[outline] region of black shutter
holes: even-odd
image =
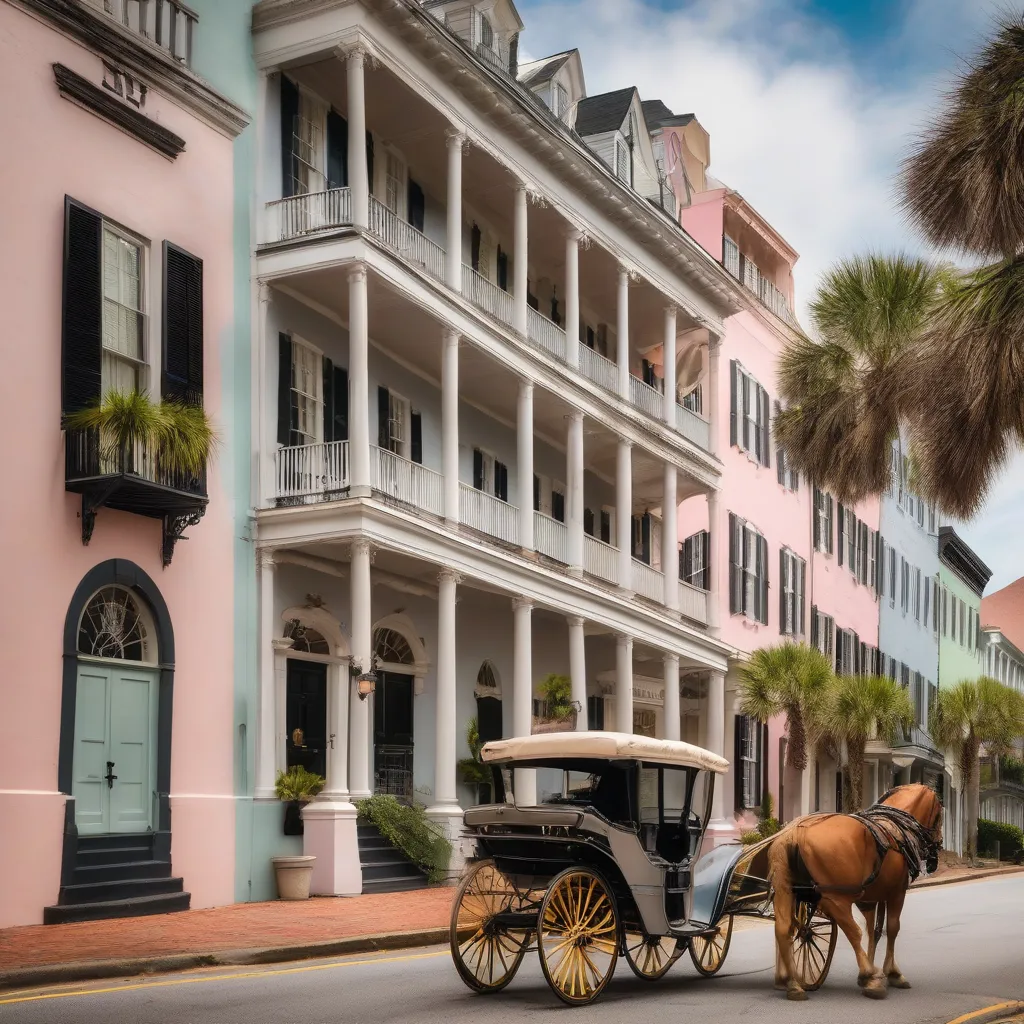
[[[746,374],[742,374],[740,379],[741,407],[739,414],[741,418],[741,446],[744,451],[752,452],[759,439],[750,436],[751,423],[746,411],[750,406],[750,394],[751,380]]]
[[[498,245],[496,261],[497,276],[497,285],[504,291],[508,291],[508,255]]]
[[[747,719],[742,715],[736,715],[734,722],[734,754],[733,758],[734,776],[734,805],[736,811],[744,810],[743,791],[743,764],[741,757]]]
[[[65,217],[62,326],[62,410],[65,415],[100,403],[102,388],[102,219],[100,215],[65,196]]]
[[[334,368],[331,359],[323,357],[322,361],[323,381],[323,407],[322,412],[323,438],[324,442],[330,442],[335,440],[334,433],[335,418],[334,407]]]
[[[584,533],[589,536],[594,536],[595,528],[595,519],[593,510],[589,508],[584,508],[583,521]]]
[[[589,696],[587,700],[588,726],[589,730],[604,731],[604,706],[605,702],[603,696]]]
[[[326,128],[327,148],[327,187],[331,189],[348,186],[347,150],[348,146],[348,127],[346,119],[332,109],[328,112]]]
[[[801,560],[799,570],[800,589],[798,607],[797,611],[798,619],[794,629],[795,633],[801,636],[805,635],[806,587],[806,573],[807,565],[805,561]]]
[[[480,265],[481,231],[478,225],[474,223],[471,230],[471,266],[473,270],[479,273]]]
[[[551,514],[553,519],[561,523],[565,523],[565,496],[560,492],[552,491],[552,509]]]
[[[408,182],[408,219],[411,226],[421,232],[425,229],[425,196],[422,187],[410,178]]]
[[[378,446],[383,449],[390,449],[390,398],[389,391],[386,387],[378,386]]]
[[[204,351],[203,326],[203,261],[166,241],[164,245],[163,348],[164,375],[163,384],[163,397],[194,406],[203,407],[203,373]]]
[[[729,517],[729,564],[730,614],[742,613],[742,572],[738,569],[739,560],[742,556],[742,528],[736,516],[730,512]]]
[[[607,544],[611,543],[611,517],[608,511],[602,509],[600,513],[601,541]]]
[[[837,544],[837,562],[840,567],[844,564],[844,546],[845,524],[844,506],[840,503],[838,507]]]
[[[333,439],[337,441],[348,441],[348,429],[349,385],[347,369],[339,366],[334,366],[334,381],[333,385],[334,405],[334,416]]]
[[[764,796],[768,791],[768,777],[769,759],[768,755],[769,733],[767,723],[759,723],[758,727],[759,731],[759,773],[758,777],[759,785],[759,805],[763,802]],[[776,816],[781,815],[781,809],[776,809]]]
[[[478,449],[473,449],[473,485],[475,489],[482,490],[484,482],[483,465],[483,453]]]
[[[644,513],[641,517],[640,521],[641,539],[641,559],[644,564],[651,565],[651,529],[652,521],[649,513]]]
[[[501,500],[507,502],[508,498],[508,470],[505,464],[495,461],[495,496]]]
[[[818,647],[820,639],[817,606],[812,604],[811,609],[810,643],[812,647]]]
[[[533,480],[533,511],[540,511],[540,480],[538,475],[534,473]]]
[[[372,133],[367,130],[366,135],[367,169],[368,173],[368,191],[371,196],[374,190],[374,142]]]
[[[770,467],[771,463],[770,448],[770,406],[769,397],[765,389],[759,387],[761,418],[761,454],[762,462],[765,467]]]
[[[422,451],[422,422],[420,413],[413,411],[411,415],[411,460],[413,463],[422,464],[423,460]]]
[[[709,531],[702,531],[700,535],[703,554],[703,565],[701,585],[702,589],[709,593],[710,590],[711,553],[710,540],[710,535]]]
[[[768,612],[769,578],[768,548],[767,540],[760,535],[757,539],[758,547],[758,569],[760,593],[760,610],[759,621],[767,626],[769,618]]]
[[[737,378],[738,370],[736,360],[730,360],[730,445],[735,447],[738,443],[738,421],[737,396]]]
[[[679,551],[679,580],[688,582],[688,578],[690,574],[693,563],[693,550],[696,535],[685,539]]]
[[[561,326],[562,321],[559,310],[560,309],[557,297],[553,296],[551,300],[551,321],[557,326]]]
[[[279,337],[278,418],[277,440],[280,445],[287,446],[291,444],[291,427],[292,423],[291,404],[292,365],[291,340],[287,334],[281,333]]]
[[[827,529],[826,546],[828,554],[832,554],[834,549],[833,546],[833,540],[835,533],[833,522],[835,505],[834,500],[831,495],[827,495]]]
[[[787,554],[785,549],[780,549],[780,563],[779,586],[780,599],[779,612],[779,631],[781,635],[786,635],[786,590],[785,585]]]
[[[282,196],[286,198],[293,195],[296,175],[294,144],[295,121],[299,111],[299,89],[289,78],[282,74],[280,94],[281,118],[282,184]]]
[[[812,511],[813,521],[812,526],[814,550],[818,550],[822,541],[819,511],[824,505],[824,496],[820,490],[815,486],[813,490],[813,500]]]
[[[481,743],[501,739],[503,735],[503,708],[501,699],[491,697],[476,697],[478,733]]]

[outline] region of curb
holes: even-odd
[[[210,953],[167,954],[163,956],[74,962],[0,972],[0,991],[126,976],[177,972],[201,968],[256,965],[429,946],[447,943],[450,930],[446,927],[416,931],[384,933],[289,946],[222,950]]]
[[[1014,1001],[1009,1001],[980,1009],[956,1018],[948,1024],[997,1024],[997,1022],[1007,1022],[1020,1019],[1020,1015],[1024,1012],[1024,1002]]]
[[[957,884],[957,883],[983,880],[994,877],[1024,873],[1024,866],[1013,866],[1013,867],[985,869],[980,871],[975,875],[962,875],[950,878],[925,879],[910,886],[908,891],[944,885]]]

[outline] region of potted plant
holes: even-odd
[[[541,699],[545,712],[542,716],[533,716],[532,733],[571,731],[575,729],[577,715],[581,709],[571,698],[571,681],[569,677],[552,673],[546,676],[540,686]]]
[[[275,784],[277,797],[285,803],[284,835],[303,835],[301,808],[321,792],[325,784],[324,778],[300,765],[294,765],[286,772],[279,772]]]
[[[476,789],[478,803],[490,803],[493,780],[491,769],[482,762],[481,755],[482,744],[480,738],[477,718],[473,717],[468,722],[466,737],[471,756],[458,761],[457,768],[461,781],[466,785]]]

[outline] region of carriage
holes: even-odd
[[[559,998],[571,1005],[589,1004],[600,995],[612,977],[620,956],[641,980],[657,981],[688,951],[694,968],[706,978],[717,974],[727,957],[736,916],[772,918],[772,895],[766,875],[770,838],[752,846],[727,845],[702,853],[716,779],[727,771],[728,762],[714,753],[686,743],[608,732],[568,732],[541,734],[487,743],[481,758],[493,768],[496,803],[464,812],[465,836],[476,843],[454,901],[450,929],[450,950],[460,977],[476,993],[496,993],[511,982],[527,953],[536,949],[546,981]],[[819,988],[828,973],[836,941],[836,924],[817,913],[810,894],[799,900],[794,953],[806,990]]]

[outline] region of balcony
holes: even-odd
[[[708,596],[707,592],[684,582],[679,581],[679,609],[682,616],[706,625],[708,621]]]
[[[462,268],[462,283],[463,295],[472,303],[506,326],[514,327],[514,301],[512,295],[485,278],[465,263]]]
[[[566,363],[566,335],[563,329],[531,307],[527,308],[528,333],[529,340],[561,361]]]
[[[351,192],[350,188],[338,188],[319,192],[298,195],[266,204],[269,220],[270,240],[276,242],[287,241],[310,234],[352,225]]]
[[[563,564],[569,564],[568,549],[568,529],[564,524],[543,513],[534,511],[534,533],[535,547],[537,551]]]
[[[633,569],[633,590],[639,595],[660,604],[664,602],[664,577],[662,573],[643,562],[634,558],[632,563]]]
[[[617,391],[617,368],[616,364],[585,344],[580,343],[579,365],[584,376],[600,386],[613,393]]]
[[[655,419],[661,419],[664,403],[664,398],[658,390],[637,377],[630,375],[630,398],[633,405]]]
[[[88,545],[92,535],[98,509],[104,507],[163,520],[163,564],[170,565],[175,544],[182,536],[186,528],[197,523],[205,512],[208,501],[205,467],[198,475],[162,468],[157,452],[141,441],[131,447],[118,449],[102,442],[99,432],[94,430],[67,430],[65,434],[65,490],[82,496],[82,541]]]
[[[587,573],[610,583],[617,583],[618,574],[617,565],[618,549],[596,538],[589,536],[584,536],[584,568]]]
[[[117,21],[165,51],[175,60],[187,67],[191,67],[194,29],[199,19],[199,15],[179,0],[103,0],[102,10]]]
[[[751,260],[741,253],[735,242],[726,235],[723,241],[723,267],[749,291],[757,297],[773,314],[792,326],[797,327],[798,322],[786,298],[771,280],[767,278]]]
[[[326,443],[280,448],[275,453],[275,496],[279,505],[309,504],[324,501],[337,500],[349,486],[349,461],[347,440]]]
[[[445,250],[407,222],[400,218],[386,206],[374,197],[369,196],[369,231],[394,250],[408,263],[424,271],[437,280],[443,282],[445,274]]]
[[[371,451],[371,481],[373,488],[394,501],[443,517],[444,510],[443,475],[416,463],[411,462],[387,450],[375,447]]]
[[[676,429],[684,436],[705,450],[710,449],[710,424],[706,419],[686,407],[676,403],[675,409],[676,421]]]
[[[460,518],[462,523],[471,528],[508,544],[518,544],[518,509],[499,498],[477,489],[466,483],[460,481]]]

